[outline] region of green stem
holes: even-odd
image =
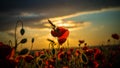
[[[12,48],[12,42],[13,41],[9,40],[9,44]]]
[[[33,47],[33,42],[30,49],[30,51],[31,51]]]
[[[22,29],[23,27],[23,22],[20,20],[18,20],[15,27],[15,38],[14,36],[15,42],[15,52],[16,54],[18,44],[17,43],[17,33],[16,35],[17,28],[17,24],[20,23],[22,24]]]

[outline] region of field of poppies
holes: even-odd
[[[83,47],[74,48],[70,48],[50,49],[45,49],[33,51],[31,51],[27,49],[26,48],[15,54],[15,50],[8,45],[6,45],[1,42],[0,45],[0,66],[3,68],[116,68],[120,67],[119,63],[120,61],[120,45],[110,45],[102,46],[104,45],[93,47],[87,47],[86,45]]]
[[[32,47],[35,40],[32,37],[31,44],[32,42],[31,49],[29,49],[25,48],[18,52],[17,49],[17,48],[19,44],[23,44],[27,42],[27,38],[24,38],[20,41],[17,40],[16,29],[15,30],[15,43],[14,47],[11,43],[13,41],[9,41],[9,44],[6,44],[2,42],[0,42],[0,67],[3,68],[119,68],[120,66],[120,44],[113,44],[94,46],[88,46],[85,40],[78,40],[78,47],[67,47],[69,48],[59,47],[66,42],[67,38],[69,35],[69,30],[63,27],[58,27],[53,24],[49,19],[48,21],[52,27],[51,34],[53,37],[57,37],[58,44],[58,48],[54,48],[54,44],[55,45],[57,44],[51,39],[46,39],[51,43],[47,46],[49,46],[49,49],[32,50]],[[110,35],[112,36],[111,37],[116,41],[116,40],[119,41],[119,35],[115,33]],[[21,36],[23,36],[25,32],[25,31],[22,24],[22,27],[20,31]],[[108,39],[107,43],[112,42],[110,41],[112,40]],[[17,23],[21,22],[22,21],[18,21]],[[83,47],[80,46],[83,45]],[[16,27],[17,29],[17,24]]]

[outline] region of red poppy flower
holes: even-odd
[[[99,64],[97,61],[93,61],[93,68],[98,68]]]
[[[70,49],[71,54],[74,50],[74,48],[70,48]]]
[[[96,54],[100,54],[101,52],[101,50],[97,48],[94,48],[94,53]]]
[[[94,50],[92,49],[87,49],[85,52],[86,55],[88,56],[92,56],[94,54]]]
[[[119,35],[117,34],[112,34],[112,38],[117,39],[115,40],[119,40]]]
[[[99,67],[99,63],[95,60],[89,60],[88,64],[90,67],[91,68],[98,68]]]
[[[29,63],[31,63],[31,62],[34,58],[34,57],[30,55],[26,55],[28,56],[25,56],[24,60]]]
[[[46,49],[46,53],[49,54],[50,54],[50,50],[48,49]]]
[[[39,57],[40,56],[40,52],[36,51],[35,54],[36,57]]]
[[[15,58],[15,62],[20,63],[18,62],[24,58],[22,56],[18,56]]]
[[[66,40],[66,38],[58,38],[58,42],[61,46]]]
[[[11,48],[11,52],[10,53],[7,57],[7,59],[13,59],[15,54],[15,49],[13,48]]]
[[[77,49],[76,48],[75,55],[75,56],[79,56],[81,54],[79,50]]]
[[[51,32],[52,36],[56,37],[60,37],[61,36],[65,33],[67,29],[66,29],[62,27],[58,27],[54,30],[51,30]]]
[[[57,27],[56,29],[51,31],[52,36],[57,37],[58,37],[58,43],[61,45],[65,42],[69,34],[69,31],[66,29],[62,27]]]
[[[72,57],[71,52],[69,49],[67,52],[67,61],[70,61]]]
[[[94,48],[94,58],[97,60],[101,60],[105,57],[104,56],[100,49],[96,48]]]
[[[61,59],[65,58],[64,52],[60,52],[58,55],[58,60],[63,60]]]
[[[39,51],[40,55],[44,55],[45,54],[44,51],[40,51],[40,53]]]
[[[47,59],[45,62],[46,65],[49,65],[49,63]]]
[[[0,59],[6,59],[7,57],[11,52],[11,47],[8,45],[6,45],[2,43],[0,43]]]
[[[48,64],[49,68],[53,68],[55,65],[55,60],[52,58],[51,57],[48,61]]]
[[[104,59],[104,55],[101,53],[97,53],[99,54],[94,54],[94,59],[97,60],[103,60]]]

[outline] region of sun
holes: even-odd
[[[74,22],[70,21],[58,20],[54,22],[56,24],[54,25],[66,27],[72,27],[76,25],[72,23]]]

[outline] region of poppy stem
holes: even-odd
[[[23,27],[23,22],[20,20],[18,20],[15,27],[15,38],[14,36],[15,40],[15,52],[16,54],[17,46],[18,46],[17,41],[17,32],[16,34],[17,30],[17,26],[19,22],[20,23],[22,24],[22,29]]]
[[[9,42],[8,42],[11,47],[14,47],[12,45],[12,41],[10,39]]]
[[[30,49],[30,51],[31,51],[33,47],[33,42]]]
[[[48,48],[50,49],[51,42],[50,44],[49,42],[49,47]]]
[[[69,39],[67,39],[67,45],[69,49]]]

